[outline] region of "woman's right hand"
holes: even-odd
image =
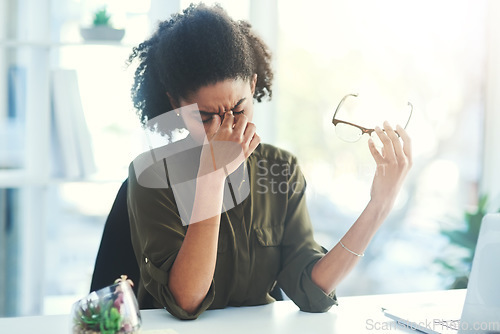
[[[381,152],[379,152],[370,138],[369,142],[369,148],[377,166],[371,189],[371,200],[388,209],[392,208],[393,204],[412,165],[412,155],[411,140],[405,129],[398,125],[396,133],[390,125],[387,121],[384,124],[384,131],[377,126],[375,130],[383,145]]]
[[[204,175],[219,169],[225,168],[228,175],[235,171],[256,148],[260,142],[260,138],[256,132],[256,127],[253,123],[249,122],[247,117],[244,114],[234,115],[232,111],[229,111],[224,114],[224,118],[221,124],[220,115],[214,114],[206,130],[207,136],[202,151],[201,155],[199,175]]]

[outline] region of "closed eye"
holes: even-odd
[[[202,123],[205,123],[209,122],[212,118],[214,114],[209,112],[203,111],[200,110],[199,113],[201,117]]]
[[[212,116],[205,118],[202,117],[202,123],[205,123],[203,124],[210,122],[212,118]],[[240,115],[245,113],[245,110],[240,110],[242,111],[233,111],[233,114],[236,115]]]

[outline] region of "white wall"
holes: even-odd
[[[0,50],[0,121],[7,111],[7,94],[6,96],[7,88],[7,76],[6,55],[4,50]],[[0,40],[5,40],[7,37],[7,32],[8,28],[6,23],[8,22],[7,19],[8,11],[7,0],[0,0],[0,22],[3,22],[0,25]]]
[[[273,56],[273,68],[276,72],[276,66],[275,62],[278,48],[278,11],[277,0],[252,0],[250,3],[250,15],[249,20],[253,27],[269,47]],[[276,113],[277,98],[279,98],[278,85],[278,76],[275,75],[273,82],[273,99],[270,101],[264,100],[263,102],[254,104],[255,113],[253,122],[256,124],[258,133],[263,142],[274,144],[277,138],[276,129],[277,129],[276,122],[277,118]]]
[[[500,1],[490,0],[489,2],[487,36],[487,51],[485,96],[486,96],[485,106],[486,110],[485,115],[483,163],[483,173],[481,183],[481,192],[489,195],[490,201],[489,210],[497,210],[500,206],[500,61]]]

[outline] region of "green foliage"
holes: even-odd
[[[465,228],[460,230],[456,229],[452,230],[446,229],[441,230],[441,234],[448,238],[451,245],[460,249],[464,250],[464,255],[461,255],[455,263],[448,258],[439,258],[434,261],[441,266],[443,270],[447,272],[454,277],[454,282],[450,288],[466,288],[471,267],[474,256],[476,244],[478,239],[481,223],[483,218],[487,213],[487,206],[488,200],[487,195],[482,195],[479,199],[477,208],[473,212],[466,211],[464,214],[464,218]]]
[[[110,26],[110,20],[111,16],[110,13],[109,15],[105,6],[94,13],[94,17],[93,24],[95,26]]]
[[[86,306],[79,309],[76,317],[75,318],[75,325],[83,329],[94,329],[98,328],[100,322],[101,310],[101,305],[95,305],[92,300],[87,300]]]
[[[121,316],[119,312],[116,308],[112,307],[113,305],[113,301],[109,301],[109,306],[102,311],[100,321],[101,334],[113,334],[119,331],[121,327]]]
[[[114,300],[112,299],[105,302],[96,302],[91,300],[87,300],[86,304],[79,309],[74,319],[75,327],[83,332],[89,331],[89,330],[104,334],[113,334],[120,331],[122,323],[122,318],[118,309],[114,305]]]

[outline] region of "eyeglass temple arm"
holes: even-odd
[[[332,119],[332,124],[335,119],[335,117],[339,109],[340,109],[344,102],[349,96],[358,97],[358,94],[356,93],[352,93],[354,94],[348,94],[343,97],[339,103],[336,109]]]
[[[335,117],[338,111],[341,107],[345,101],[349,96],[358,97],[358,94],[356,93],[351,93],[353,94],[348,94],[343,97],[339,103],[336,109],[332,119],[332,123],[334,123]],[[413,106],[411,102],[406,103],[410,106],[410,115],[404,127],[405,130],[406,128],[409,123],[409,122],[411,119],[413,111]],[[368,129],[366,130],[370,130],[372,129]],[[355,124],[350,124],[353,125]]]
[[[412,116],[413,110],[413,106],[411,102],[408,102],[408,104],[410,107],[410,115],[404,127],[405,130],[407,126],[408,125],[410,120]]]

